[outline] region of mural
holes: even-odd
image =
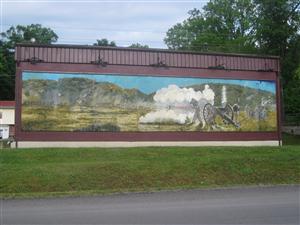
[[[22,95],[22,131],[63,131],[122,132],[190,131],[224,132],[229,131],[275,131],[277,122],[276,107],[275,82],[269,81],[195,78],[185,77],[139,76],[102,74],[71,74],[55,73],[23,72],[22,77],[23,82]]]

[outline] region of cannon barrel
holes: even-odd
[[[204,106],[203,113],[204,119],[207,124],[211,124],[209,125],[215,124],[215,119],[218,114],[224,121],[225,121],[229,124],[230,124],[236,127],[236,128],[240,128],[240,124],[234,120],[234,113],[233,108],[231,105],[227,104],[224,108],[220,107],[216,107],[209,103],[208,103]]]

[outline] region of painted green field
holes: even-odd
[[[134,108],[106,107],[105,106],[97,107],[92,107],[76,106],[72,107],[62,106],[53,107],[23,106],[22,109],[22,129],[26,131],[104,131],[120,131],[124,132],[139,131],[143,132],[146,131],[214,131],[207,126],[205,128],[192,124],[162,123],[140,124],[138,119],[148,113],[153,109],[144,107]],[[259,121],[246,116],[244,111],[241,111],[238,117],[241,127],[237,128],[230,124],[224,124],[222,119],[219,115],[216,119],[216,121],[219,126],[216,131],[276,131],[276,113],[273,111],[268,112],[267,119]],[[101,126],[98,130],[96,126]]]
[[[45,196],[72,195],[98,194],[133,191],[146,191],[168,189],[177,189],[232,186],[239,185],[300,184],[300,145],[295,146],[273,147],[165,147],[97,149],[95,148],[51,149],[0,150],[0,197],[22,197]]]
[[[113,107],[69,107],[48,107],[50,108],[42,107],[26,107],[26,106],[22,108],[22,129],[30,131],[30,130],[37,131],[75,131],[81,128],[84,128],[94,124],[110,124],[119,127],[121,131],[135,131],[138,125],[138,121],[140,117],[150,111],[144,108],[130,109],[119,108]]]

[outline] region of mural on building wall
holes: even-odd
[[[23,72],[22,77],[23,81],[22,96],[22,131],[71,131],[116,132],[195,131],[205,131],[209,132],[220,131],[275,131],[277,125],[276,107],[275,82],[268,81],[221,79],[212,79],[181,77],[137,76],[101,74],[97,75],[85,74],[76,74]]]

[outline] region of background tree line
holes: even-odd
[[[246,53],[275,55],[280,56],[281,72],[281,79],[283,87],[284,101],[284,108],[286,113],[300,113],[300,72],[300,0],[212,0],[204,6],[202,10],[196,9],[188,11],[188,18],[182,22],[175,25],[168,30],[164,41],[170,49],[181,50],[192,50],[206,52],[223,52]]]
[[[39,24],[32,24],[25,26],[19,25],[10,27],[6,32],[1,33],[0,46],[0,100],[14,100],[15,94],[14,86],[15,84],[15,72],[16,67],[14,57],[14,50],[16,43],[32,43],[33,39],[35,44],[50,44],[55,43],[58,39],[58,35],[50,28],[46,28]],[[97,39],[93,46],[106,46],[115,47],[117,46],[115,41],[110,41],[107,38]],[[134,43],[127,47],[134,48],[149,48],[149,45],[143,45],[138,43]]]
[[[300,0],[211,0],[201,9],[193,9],[188,12],[187,19],[180,23],[176,24],[166,32],[166,36],[164,40],[169,49],[182,50],[188,50],[206,52],[220,52],[262,54],[276,55],[280,56],[281,70],[281,76],[283,88],[284,100],[284,108],[286,113],[300,113],[300,70]],[[29,42],[34,37],[35,43],[46,44],[50,44],[58,41],[58,36],[52,29],[43,27],[38,24],[33,24],[28,26],[18,26],[9,28],[7,31],[1,34],[0,47],[0,99],[14,99],[14,86],[15,68],[14,55],[11,49],[14,49],[15,44],[19,42]],[[96,41],[93,45],[100,46],[118,46],[115,42],[104,38]],[[149,46],[136,43],[128,47],[141,48],[148,48]]]

